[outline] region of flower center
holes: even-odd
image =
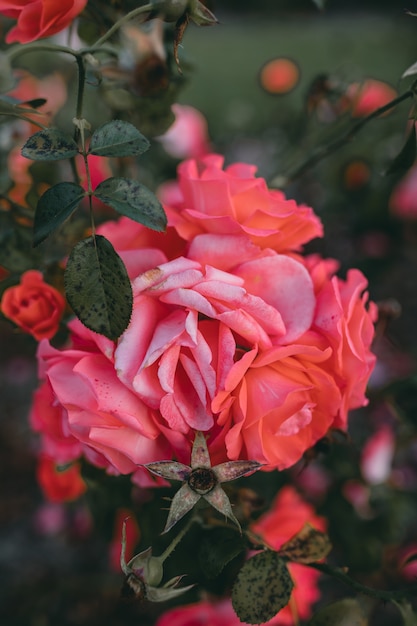
[[[199,494],[204,495],[210,492],[217,484],[217,480],[215,475],[211,468],[197,468],[193,469],[188,479],[188,484],[190,488],[194,491]]]

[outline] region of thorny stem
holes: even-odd
[[[312,154],[285,175],[281,176],[277,176],[271,181],[271,186],[276,186],[283,187],[297,178],[307,170],[317,163],[324,159],[348,142],[353,139],[358,132],[373,119],[376,119],[402,102],[416,95],[417,80],[407,91],[383,106],[377,109],[357,122],[338,138],[331,142],[314,150]]]
[[[405,590],[399,590],[387,591],[376,589],[363,585],[349,576],[342,570],[337,568],[333,568],[326,564],[322,563],[310,563],[308,566],[331,576],[339,580],[349,586],[356,591],[365,595],[387,602],[404,599],[407,594]],[[409,592],[410,588],[406,591]]]
[[[184,537],[189,530],[193,523],[196,522],[196,517],[197,516],[193,515],[184,527],[167,547],[162,554],[158,557],[162,562],[166,560],[171,554]]]
[[[92,52],[96,50],[95,49],[99,47],[106,41],[125,24],[125,23],[142,14],[152,12],[155,8],[154,4],[149,3],[131,11],[122,17],[101,37],[88,49]]]

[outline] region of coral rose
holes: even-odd
[[[332,427],[345,428],[348,409],[366,404],[364,390],[375,360],[370,350],[376,308],[367,304],[366,281],[361,273],[353,269],[344,281],[334,276],[338,263],[315,256],[305,258],[293,251],[321,231],[321,224],[311,211],[268,190],[264,180],[254,178],[254,168],[240,164],[222,170],[222,159],[215,154],[205,158],[200,169],[192,160],[181,165],[179,190],[185,199],[168,208],[169,226],[167,235],[154,233],[124,218],[100,227],[126,263],[134,295],[131,323],[116,344],[84,327],[77,319],[69,324],[73,343],[60,351],[43,341],[38,352],[41,374],[52,390],[51,404],[61,407],[62,431],[80,442],[82,455],[112,473],[132,474],[135,482],[151,481],[140,465],[173,458],[188,464],[195,430],[205,431],[213,464],[239,459],[257,460],[269,469],[290,467]],[[54,431],[49,438],[47,420],[43,420],[40,429],[45,443],[63,444]]]
[[[183,162],[178,169],[178,187],[167,186],[161,188],[161,199],[167,214],[169,225],[175,227],[181,237],[190,242],[196,235],[204,233],[227,235],[243,235],[251,242],[262,248],[271,248],[278,252],[283,252],[300,249],[302,245],[313,238],[322,236],[322,226],[320,221],[310,208],[285,198],[281,191],[268,189],[264,179],[255,177],[256,167],[241,163],[236,163],[223,169],[223,157],[211,153],[199,161],[190,160]]]
[[[8,33],[6,37],[6,42],[11,43],[15,42],[26,43],[42,38],[51,36],[65,29],[81,12],[87,4],[87,0],[49,0],[0,0],[0,13],[8,17],[18,20],[17,25],[12,28]]]
[[[65,301],[62,295],[52,286],[44,282],[41,272],[34,270],[29,270],[22,275],[20,284],[6,289],[2,297],[0,307],[3,314],[26,332],[32,335],[38,341],[45,338],[52,338],[58,329],[65,306]]]
[[[84,328],[79,321],[72,321],[73,347],[58,351],[42,341],[38,352],[42,373],[49,381],[57,403],[64,406],[68,432],[106,459],[112,471],[137,474],[137,465],[174,457],[188,463],[194,429],[210,433],[208,444],[214,463],[230,459],[254,459],[273,467],[284,468],[298,461],[304,452],[326,433],[342,409],[342,393],[334,374],[332,349],[325,337],[311,331],[316,305],[313,282],[305,266],[299,261],[285,255],[271,254],[242,264],[231,274],[186,258],[180,258],[158,265],[152,265],[162,252],[148,250],[145,258],[138,251],[144,271],[133,281],[134,303],[131,323],[117,344]],[[361,309],[362,317],[369,316],[365,309]],[[368,355],[368,345],[362,351]]]

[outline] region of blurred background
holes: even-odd
[[[313,207],[324,222],[326,236],[308,249],[339,260],[342,274],[350,267],[360,267],[368,277],[371,298],[382,305],[375,348],[380,360],[370,386],[370,406],[352,415],[349,439],[338,438],[318,453],[301,479],[297,479],[300,469],[275,481],[297,480],[322,515],[328,515],[337,564],[350,566],[351,575],[381,588],[397,588],[415,581],[414,573],[403,574],[399,556],[417,544],[417,380],[415,368],[417,353],[417,180],[412,156],[389,170],[404,145],[410,126],[411,98],[364,126],[334,152],[299,174],[299,166],[310,159],[317,149],[343,136],[367,114],[345,109],[347,88],[371,79],[379,83],[376,100],[381,104],[406,91],[415,76],[400,78],[417,60],[417,18],[406,13],[417,10],[417,2],[392,0],[328,0],[323,12],[311,0],[219,0],[207,3],[219,20],[219,25],[207,28],[188,27],[179,51],[185,79],[176,101],[198,109],[206,119],[211,148],[225,155],[227,163],[240,160],[257,165],[259,174],[283,189],[288,196]],[[153,624],[161,608],[120,601],[122,577],[112,559],[111,546],[119,541],[114,512],[126,505],[131,497],[129,483],[120,481],[113,501],[106,500],[106,479],[99,475],[89,476],[94,487],[86,499],[67,505],[47,503],[36,482],[36,441],[28,422],[32,391],[37,387],[36,342],[4,321],[0,322],[0,623],[5,626],[112,626]],[[361,471],[361,449],[383,425],[395,436],[395,451],[380,480],[366,482]],[[143,166],[142,177],[155,186],[174,175],[178,159],[168,157],[156,140]],[[292,62],[288,86],[273,87],[261,72],[268,62],[284,58]],[[372,624],[395,626],[403,622],[393,607],[375,603]],[[323,597],[327,602],[352,592],[327,579],[323,581]],[[272,492],[255,481],[249,484],[263,490],[267,501]],[[323,476],[331,477],[329,487],[320,487]]]

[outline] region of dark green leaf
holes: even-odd
[[[308,626],[367,626],[368,621],[363,612],[358,601],[353,598],[346,598],[336,602],[325,607],[316,613],[308,623]]]
[[[57,129],[46,129],[37,132],[27,140],[22,149],[22,155],[27,158],[37,161],[51,161],[69,158],[76,156],[79,152],[78,147],[74,140]]]
[[[291,594],[294,585],[285,562],[275,551],[264,551],[249,559],[240,570],[232,590],[232,603],[235,611],[241,621],[251,624],[261,624],[271,619],[283,608],[288,604]]]
[[[331,544],[328,535],[317,530],[307,523],[301,531],[284,544],[279,551],[280,555],[294,562],[306,564],[316,562],[327,556],[331,549]]]
[[[45,98],[35,98],[30,100],[22,102],[21,105],[26,105],[33,109],[36,109],[44,105],[47,101]]]
[[[130,179],[114,177],[106,180],[99,184],[93,194],[104,203],[110,206],[120,213],[149,228],[158,231],[165,231],[167,223],[166,216],[162,206],[154,194],[144,186]]]
[[[225,528],[214,528],[205,534],[200,546],[199,555],[199,561],[202,569],[207,577],[211,579],[216,578],[230,561],[241,553],[244,549],[244,545],[241,536],[231,529]]]
[[[128,326],[131,315],[133,299],[131,285],[124,264],[109,241],[101,235],[95,235],[81,241],[73,249],[68,260],[65,272],[65,288],[68,301],[76,314],[86,327],[115,341]]]
[[[37,246],[68,218],[77,207],[85,195],[84,189],[75,183],[63,182],[55,185],[46,191],[41,197],[37,205],[34,221],[34,246]]]
[[[94,132],[90,142],[89,153],[90,154],[108,157],[117,157],[136,156],[142,154],[149,148],[150,144],[147,138],[140,133],[131,123],[119,120],[113,120],[103,125]]]
[[[386,175],[393,174],[403,174],[412,166],[416,158],[416,130],[414,122],[413,122],[408,136],[404,145],[399,153],[387,168]]]

